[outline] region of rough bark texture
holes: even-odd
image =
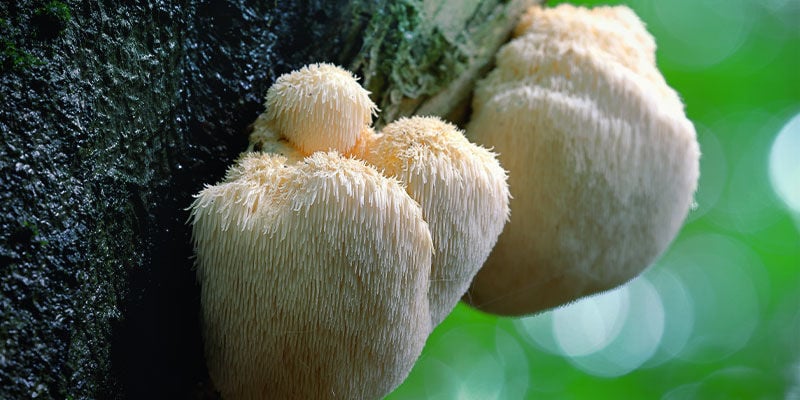
[[[350,69],[364,78],[364,86],[371,91],[382,112],[375,126],[379,127],[400,117],[414,114],[443,116],[454,122],[461,122],[475,80],[488,70],[495,52],[506,39],[522,11],[537,1],[529,0],[495,1],[467,0],[429,0],[423,1],[389,2],[374,13],[363,34],[363,45],[350,64]]]
[[[207,381],[198,326],[199,293],[195,283],[186,208],[202,184],[216,182],[246,143],[245,127],[261,112],[264,92],[278,75],[310,62],[331,61],[351,68],[360,75],[383,111],[382,121],[417,112],[446,115],[463,108],[475,77],[486,67],[520,11],[533,0],[491,1],[322,1],[251,2],[238,0],[208,2],[143,0],[119,2],[26,0],[0,3],[0,297],[0,398],[201,398]]]

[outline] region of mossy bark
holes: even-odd
[[[508,33],[517,14],[533,0],[491,1],[424,0],[251,2],[235,0],[213,2],[153,0],[95,2],[26,0],[0,3],[0,331],[0,398],[202,398],[207,381],[198,326],[199,291],[195,283],[186,208],[203,184],[216,182],[247,142],[243,131],[262,109],[262,96],[278,75],[311,62],[328,61],[349,67],[360,75],[383,111],[380,122],[417,112],[459,117],[474,81]]]

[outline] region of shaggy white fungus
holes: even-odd
[[[433,247],[430,234],[420,208],[394,179],[385,177],[362,161],[346,158],[336,153],[317,152],[300,162],[287,164],[286,156],[250,152],[229,170],[224,182],[201,190],[192,205],[193,236],[197,258],[197,274],[201,287],[202,315],[207,363],[212,381],[225,399],[299,398],[381,398],[404,380],[420,353],[431,328],[427,293]]]
[[[389,124],[378,134],[367,140],[366,150],[359,156],[378,168],[386,175],[397,178],[404,184],[409,195],[421,205],[424,219],[428,222],[432,234],[435,251],[432,262],[431,283],[429,297],[433,326],[437,325],[450,313],[467,289],[475,274],[483,264],[507,221],[509,195],[505,172],[492,152],[469,142],[455,126],[434,117],[414,117],[400,119]]]
[[[268,92],[265,112],[253,123],[249,149],[228,171],[223,182],[200,191],[192,205],[193,234],[201,292],[206,358],[212,380],[225,399],[288,398],[381,398],[406,379],[432,328],[452,310],[496,241],[508,215],[508,190],[506,175],[492,152],[468,142],[454,126],[433,118],[408,118],[390,124],[377,136],[368,124],[376,108],[350,73],[328,64],[315,64],[280,77]]]
[[[512,216],[487,261],[474,280],[465,300],[481,310],[506,315],[530,314],[622,284],[637,275],[660,255],[677,233],[691,205],[699,173],[699,150],[693,125],[684,114],[682,102],[666,84],[655,66],[654,42],[634,13],[623,7],[587,9],[564,5],[553,8],[532,7],[517,29],[517,36],[498,53],[496,69],[478,84],[474,98],[472,119],[466,133],[474,141],[493,148],[509,173]]]

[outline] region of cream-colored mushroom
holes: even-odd
[[[428,298],[432,240],[421,210],[395,179],[385,177],[366,163],[334,153],[318,152],[293,163],[281,154],[246,153],[228,172],[225,181],[200,191],[192,205],[193,234],[201,296],[206,357],[212,381],[225,399],[301,398],[382,398],[403,381],[419,355],[431,328]]]
[[[494,148],[509,174],[512,216],[485,265],[474,280],[465,300],[481,310],[506,315],[528,314],[563,304],[574,299],[614,287],[636,276],[662,253],[677,233],[691,205],[698,178],[699,150],[693,125],[686,117],[679,96],[667,86],[654,64],[654,42],[633,12],[621,7],[588,9],[563,6],[552,8],[533,7],[516,31],[518,36],[497,53],[497,67],[477,87],[467,136],[476,142]]]
[[[265,122],[270,130],[293,143],[301,153],[308,154],[318,151],[335,150],[346,155],[355,145],[363,130],[369,126],[377,108],[369,97],[369,92],[362,88],[350,72],[330,64],[320,63],[306,66],[298,70],[280,76],[268,91],[266,98]]]
[[[380,135],[375,135],[371,128],[361,125],[357,135],[352,135],[357,126],[350,127],[348,145],[336,147],[342,153],[366,160],[388,175],[396,178],[407,185],[407,192],[423,207],[423,216],[430,226],[434,240],[435,251],[432,268],[430,298],[432,320],[434,327],[448,315],[468,287],[469,283],[488,255],[507,219],[508,209],[508,191],[505,173],[492,153],[471,143],[452,125],[435,118],[416,117],[397,121],[388,125]],[[306,99],[312,104],[301,107],[311,112],[304,118],[317,121],[312,113],[324,108],[320,103],[330,103],[332,99],[308,96],[320,87],[332,85],[343,88],[350,94],[365,94],[364,89],[356,90],[357,82],[351,75],[331,66],[311,66],[281,77],[276,83],[277,89],[270,88],[267,98],[267,111],[258,118],[250,138],[251,147],[295,157],[302,157],[302,153],[292,153],[292,149],[301,147],[298,143],[323,140],[306,137],[331,136],[330,129],[323,129],[333,122],[326,116],[324,125],[315,130],[307,130],[288,123],[280,135],[273,133],[282,124],[277,122],[279,116],[297,113],[293,101],[276,100],[282,95],[292,99]],[[375,106],[367,98],[355,108],[361,111],[374,110]],[[352,121],[345,115],[341,115],[345,121]],[[280,137],[287,139],[282,144]]]
[[[508,217],[508,189],[505,172],[492,152],[469,142],[455,126],[434,117],[413,117],[398,120],[387,125],[379,135],[371,135],[365,140],[358,156],[375,166],[386,175],[397,178],[405,185],[409,195],[421,205],[424,219],[428,222],[433,238],[435,252],[433,256],[429,299],[433,326],[437,325],[451,312],[492,249]]]
[[[250,149],[228,171],[223,182],[200,191],[191,207],[198,279],[200,283],[206,359],[212,381],[226,400],[276,398],[381,398],[405,380],[432,329],[428,293],[433,242],[421,209],[396,179],[384,176],[372,166],[344,155],[372,132],[368,125],[374,106],[349,72],[322,63],[280,77],[268,93],[267,110],[254,122]]]
[[[633,64],[635,60],[641,58],[651,65],[655,65],[655,54],[656,46],[654,38],[649,34],[639,18],[630,8],[622,6],[613,7],[601,6],[592,9],[566,4],[562,4],[554,8],[531,7],[521,18],[513,33],[514,37],[529,35],[546,35],[551,41],[564,42],[577,42],[607,53],[627,64]]]
[[[201,292],[207,362],[211,378],[226,399],[271,398],[378,398],[387,394],[405,379],[433,327],[451,311],[496,241],[508,214],[508,190],[505,173],[491,152],[469,143],[455,127],[434,118],[412,118],[394,122],[378,135],[368,126],[375,107],[349,72],[320,63],[280,77],[267,94],[266,111],[254,122],[248,151],[229,169],[223,182],[203,189],[192,205],[193,233]]]

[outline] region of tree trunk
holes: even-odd
[[[441,115],[461,123],[474,81],[485,71],[522,10],[536,0],[477,1],[443,0],[366,0],[251,2],[241,0],[176,2],[151,0],[80,2],[76,0],[25,0],[0,3],[0,172],[0,398],[202,398],[207,381],[198,320],[199,290],[195,283],[186,208],[203,184],[216,182],[246,144],[244,129],[262,110],[262,97],[277,76],[311,62],[329,61],[348,67],[360,77],[382,110],[378,125],[414,113]]]

